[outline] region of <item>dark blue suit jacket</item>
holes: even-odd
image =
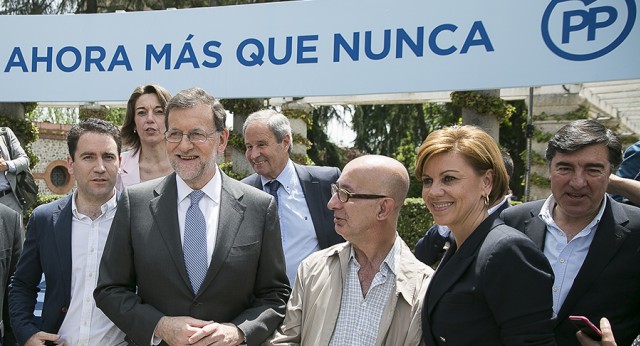
[[[327,204],[331,197],[331,190],[330,185],[336,182],[340,175],[340,170],[335,167],[309,166],[305,166],[294,163],[295,170],[299,178],[314,226],[320,248],[324,249],[336,244],[345,241],[342,237],[335,232],[335,226],[333,220],[333,211],[328,209]],[[242,182],[257,188],[263,190],[262,183],[259,175],[255,173],[242,180]]]
[[[568,319],[568,315],[584,315],[597,325],[601,317],[607,317],[611,323],[612,329],[618,345],[629,345],[640,332],[640,208],[619,203],[608,197],[607,204],[584,262],[558,314],[555,330],[557,345],[579,345],[575,335],[577,330]],[[547,226],[538,216],[545,200],[540,200],[514,206],[503,211],[501,216],[505,223],[523,232],[532,239],[539,249],[543,250]]]
[[[13,330],[18,342],[22,345],[34,334],[40,331],[51,333],[57,333],[65,317],[70,303],[71,279],[71,248],[72,194],[56,201],[37,207],[31,215],[27,227],[26,238],[22,255],[18,262],[16,271],[12,280],[9,292],[9,311]],[[33,313],[35,306],[40,283],[43,272],[46,278],[47,287],[43,309],[41,323],[37,322]]]
[[[493,213],[477,227],[458,249],[454,243],[446,253],[430,282],[424,302],[422,324],[423,338],[427,346],[440,345],[472,345],[476,346],[523,345],[556,346],[553,339],[552,296],[553,274],[548,261],[529,239],[518,231],[506,225]]]

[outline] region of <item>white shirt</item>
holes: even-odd
[[[199,202],[199,207],[205,217],[207,228],[207,252],[208,264],[210,264],[215,246],[216,240],[219,217],[222,185],[221,174],[216,165],[216,173],[212,179],[200,190],[206,194]],[[179,175],[176,175],[178,202],[178,217],[180,232],[180,239],[184,244],[184,232],[186,213],[191,203],[189,195],[194,190],[189,187]]]
[[[386,305],[394,290],[396,283],[396,258],[399,246],[399,241],[397,236],[396,241],[380,266],[379,270],[375,275],[368,291],[364,297],[358,274],[360,266],[355,257],[355,253],[352,245],[345,283],[343,288],[341,304],[334,332],[329,343],[330,346],[337,345],[362,346],[375,345],[383,312]]]
[[[300,262],[312,253],[320,249],[314,226],[301,184],[292,161],[290,159],[286,166],[276,179],[282,186],[277,190],[278,198],[278,212],[280,221],[282,244],[285,257],[286,271],[290,284],[293,285]],[[261,176],[261,181],[263,186],[263,190],[269,193],[269,186],[264,185],[271,181]]]
[[[124,340],[125,334],[114,325],[95,304],[93,296],[93,291],[97,283],[99,266],[105,244],[116,209],[116,194],[101,207],[102,214],[94,220],[78,211],[76,203],[77,191],[72,199],[71,249],[72,253],[71,298],[69,309],[59,331],[60,341],[64,341],[66,345],[79,346],[108,345],[116,345]]]
[[[553,219],[552,212],[556,204],[552,195],[545,202],[538,216],[547,224],[547,228],[543,251],[551,265],[555,276],[552,290],[553,296],[553,304],[554,318],[558,314],[587,255],[606,205],[606,197],[604,200],[598,213],[591,222],[568,242],[566,235],[558,226]]]

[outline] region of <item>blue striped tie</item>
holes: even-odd
[[[185,265],[192,287],[194,294],[197,294],[208,270],[207,249],[206,220],[198,204],[200,200],[205,194],[200,190],[195,190],[190,194],[191,204],[186,213],[184,234],[183,247]]]

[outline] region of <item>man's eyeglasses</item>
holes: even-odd
[[[207,141],[214,134],[218,131],[212,131],[214,132],[207,133],[203,131],[195,130],[185,134],[181,131],[177,130],[167,130],[164,134],[166,141],[172,143],[180,143],[185,135],[191,143],[203,143]]]
[[[350,198],[359,199],[368,199],[387,198],[388,196],[373,194],[358,194],[352,193],[343,188],[341,188],[336,184],[331,184],[331,194],[334,195],[337,193],[338,198],[342,203],[346,203]]]

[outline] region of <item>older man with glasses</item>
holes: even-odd
[[[420,321],[422,303],[428,280],[433,270],[417,260],[396,231],[400,210],[408,191],[409,177],[406,169],[400,162],[384,156],[368,155],[349,161],[337,182],[331,186],[332,196],[327,206],[334,212],[335,231],[348,241],[312,254],[299,265],[291,297],[288,303],[284,321],[267,344],[272,345],[418,345],[422,343]]]

